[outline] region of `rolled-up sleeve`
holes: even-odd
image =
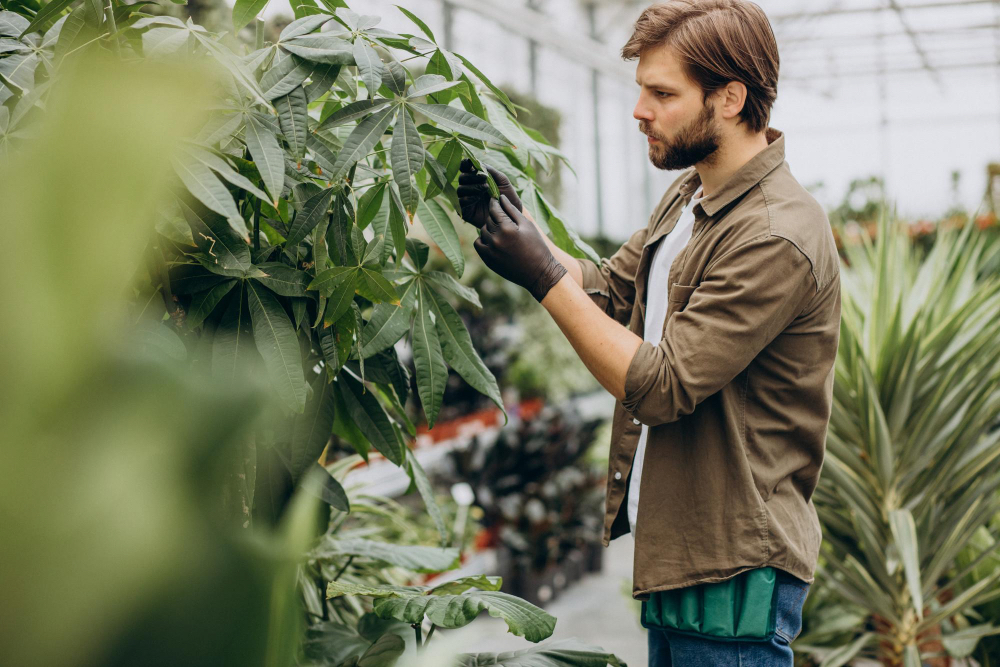
[[[809,259],[792,243],[783,237],[768,235],[750,241],[728,252],[708,266],[701,282],[691,293],[686,306],[668,319],[662,340],[656,346],[644,340],[630,362],[625,381],[623,407],[643,423],[651,426],[671,422],[692,412],[698,403],[721,389],[750,364],[754,357],[793,321],[818,293]]]
[[[599,266],[588,259],[576,258],[581,268],[583,281],[582,288],[603,311],[622,325],[628,325],[631,316],[635,295],[635,278],[641,254],[648,232],[648,227],[635,232],[611,258],[602,258]]]

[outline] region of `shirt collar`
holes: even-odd
[[[766,135],[768,145],[734,173],[727,182],[712,194],[704,198],[694,209],[701,208],[707,216],[713,216],[755,186],[768,174],[783,163],[785,155],[784,148],[784,133],[773,128],[767,128]],[[701,184],[701,180],[697,170],[692,169],[692,173],[682,185],[679,193],[685,197],[693,195]]]

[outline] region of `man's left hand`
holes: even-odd
[[[567,273],[567,269],[553,256],[537,227],[520,213],[505,195],[501,195],[501,200],[489,199],[489,218],[481,228],[479,237],[474,243],[474,247],[486,265],[502,277],[525,288],[540,302],[552,287]]]

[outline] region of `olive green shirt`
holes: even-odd
[[[769,145],[696,206],[692,238],[670,266],[668,294],[646,294],[647,278],[657,242],[673,228],[684,206],[701,183],[694,168],[685,171],[666,192],[644,229],[636,231],[615,255],[600,262],[580,260],[584,290],[610,316],[634,332],[643,332],[646,299],[669,299],[662,340],[656,345],[643,341],[628,366],[623,401],[616,402],[613,416],[603,544],[629,531],[626,513],[628,482],[642,423],[649,426],[636,522],[633,597],[646,600],[651,592],[725,580],[749,569],[772,566],[812,583],[822,533],[812,498],[821,471],[832,402],[835,357],[839,339],[841,298],[838,254],[826,212],[789,172],[782,133],[768,128]]]

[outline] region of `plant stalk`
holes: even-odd
[[[105,10],[105,17],[110,27],[109,35],[112,41],[115,54],[120,59],[121,54],[117,28],[112,5],[111,0],[108,0]]]
[[[422,648],[422,642],[421,623],[416,623],[411,625],[415,631],[416,641],[416,645],[418,649]]]
[[[345,563],[340,569],[334,577],[332,581],[337,581],[339,578],[351,563],[354,559],[354,555],[351,555]]]

